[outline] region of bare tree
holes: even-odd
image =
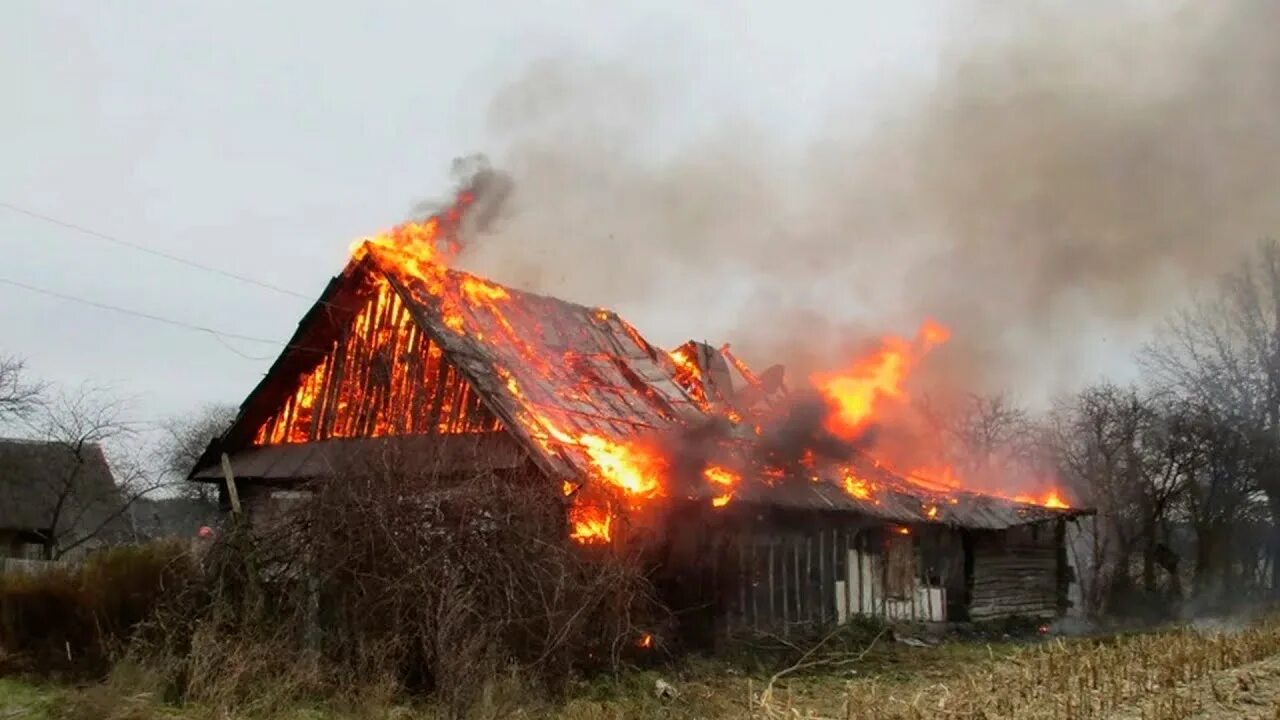
[[[38,406],[46,389],[44,383],[28,381],[24,376],[26,363],[21,359],[11,356],[0,356],[0,421],[26,417]]]
[[[1245,462],[1234,466],[1236,471],[1246,472],[1251,483],[1268,497],[1272,517],[1271,582],[1272,591],[1280,594],[1280,576],[1274,565],[1280,558],[1280,434],[1280,244],[1274,240],[1260,241],[1254,255],[1223,279],[1217,295],[1201,301],[1171,318],[1158,340],[1145,349],[1142,358],[1154,379],[1218,418],[1226,420]]]
[[[1258,554],[1246,552],[1252,543],[1247,542],[1251,529],[1267,524],[1267,509],[1252,484],[1249,466],[1248,443],[1232,418],[1220,416],[1211,408],[1183,399],[1179,431],[1187,448],[1189,461],[1185,469],[1187,476],[1184,483],[1183,508],[1186,520],[1195,534],[1195,561],[1192,579],[1195,598],[1200,602],[1211,605],[1229,604],[1240,598],[1242,589],[1258,586],[1254,575],[1259,563]]]
[[[1091,577],[1081,578],[1090,611],[1099,612],[1129,598],[1134,587],[1133,557],[1141,558],[1141,587],[1150,598],[1158,591],[1157,566],[1169,570],[1171,590],[1180,594],[1176,557],[1170,549],[1170,519],[1177,505],[1193,455],[1177,430],[1179,421],[1157,399],[1143,394],[1137,388],[1103,384],[1089,387],[1068,400],[1058,402],[1049,425],[1049,442],[1062,478],[1099,511],[1088,542],[1091,555],[1083,565],[1091,570]]]
[[[125,417],[125,403],[103,389],[85,385],[73,391],[59,392],[40,404],[30,414],[27,422],[36,442],[32,444],[50,452],[32,477],[26,479],[33,507],[37,508],[45,558],[56,559],[95,541],[124,540],[132,534],[128,513],[135,501],[160,487],[160,483],[126,446],[136,438],[135,428]]]
[[[207,484],[185,482],[185,478],[199,460],[212,440],[222,435],[235,419],[238,412],[236,406],[215,403],[206,405],[189,415],[175,417],[163,424],[165,438],[160,448],[160,463],[163,470],[186,497],[210,503],[216,497],[216,487]]]
[[[1022,473],[1030,463],[1029,444],[1031,428],[1028,414],[1005,394],[987,395],[967,394],[950,413],[945,425],[945,431],[956,464],[965,476],[1009,478]],[[1010,487],[1019,487],[1015,481]]]

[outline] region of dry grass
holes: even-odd
[[[219,665],[199,668],[198,692],[182,706],[166,703],[161,681],[143,667],[119,664],[107,682],[84,689],[49,689],[0,681],[0,718],[31,717],[66,720],[109,718],[116,720],[213,720],[231,717],[267,720],[339,720],[469,718],[483,719],[618,720],[633,718],[749,718],[771,720],[881,718],[895,720],[943,717],[1075,720],[1110,717],[1152,720],[1216,716],[1213,709],[1259,698],[1280,698],[1280,617],[1271,617],[1242,628],[1227,630],[1185,628],[1099,639],[1058,639],[1030,645],[953,642],[930,648],[909,647],[882,639],[870,650],[848,647],[849,662],[787,672],[747,672],[722,662],[693,659],[658,671],[633,671],[570,684],[566,698],[554,701],[517,672],[499,673],[485,682],[464,715],[446,705],[408,701],[394,683],[371,678],[365,687],[335,691],[306,660],[283,665],[278,657],[222,656]],[[658,699],[653,691],[659,677],[680,691],[676,699]]]
[[[804,669],[777,677],[766,696],[766,688],[777,672],[747,675],[723,663],[693,660],[658,672],[630,671],[613,678],[573,684],[566,700],[553,701],[531,690],[518,674],[498,675],[486,683],[464,717],[481,719],[618,720],[629,718],[754,718],[759,720],[884,718],[888,720],[946,717],[1074,720],[1109,717],[1157,720],[1205,716],[1212,707],[1233,702],[1254,684],[1271,681],[1273,694],[1280,698],[1280,668],[1263,673],[1261,666],[1280,665],[1280,616],[1228,631],[1181,629],[1100,639],[1057,639],[1032,645],[952,643],[933,648],[912,648],[882,640],[857,662],[833,668]],[[309,681],[305,664],[294,678],[276,676],[264,685],[259,677],[253,693],[239,680],[233,694],[180,708],[166,705],[124,666],[106,684],[83,690],[62,690],[56,703],[42,702],[29,688],[18,694],[28,706],[44,708],[46,718],[140,720],[242,717],[269,720],[350,720],[460,717],[447,708],[408,704],[391,687],[373,683],[367,692],[336,697],[311,705],[296,700]],[[679,689],[679,696],[671,701],[655,698],[654,686],[659,676]]]
[[[36,574],[0,573],[0,672],[18,672],[65,678],[100,678],[109,670],[111,660],[125,645],[138,625],[150,618],[161,601],[190,582],[195,572],[188,554],[180,543],[161,543],[113,548],[93,555],[80,565],[53,568]]]
[[[1190,717],[1204,708],[1206,697],[1193,683],[1216,673],[1280,654],[1280,618],[1273,617],[1239,630],[1199,630],[1188,628],[1098,640],[1058,640],[1010,650],[1003,659],[993,650],[989,661],[955,668],[953,672],[912,680],[876,677],[846,680],[841,688],[829,678],[817,682],[823,691],[814,692],[813,681],[793,683],[774,689],[771,695],[752,694],[748,715],[765,718],[884,718],[888,720],[949,716],[992,718],[1047,718],[1069,720],[1111,717],[1114,713],[1139,706],[1143,720],[1165,720]]]

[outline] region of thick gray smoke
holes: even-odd
[[[807,454],[821,462],[843,462],[874,445],[880,428],[872,426],[858,437],[847,440],[832,435],[823,425],[829,410],[822,398],[805,391],[790,396],[787,406],[776,416],[764,421],[757,441],[750,444],[751,454],[725,453],[725,443],[733,442],[734,428],[724,417],[714,416],[699,424],[679,426],[655,439],[670,464],[669,479],[677,488],[693,488],[707,485],[702,472],[711,465],[725,465],[756,478],[762,468],[796,469]],[[809,483],[809,478],[791,475],[789,479]]]
[[[936,83],[917,91],[906,85],[890,111],[855,122],[833,111],[803,149],[736,125],[673,146],[662,127],[663,78],[648,78],[635,66],[559,61],[538,64],[500,93],[492,105],[492,130],[504,148],[494,159],[515,179],[512,206],[492,235],[465,254],[463,264],[507,283],[621,311],[656,342],[675,344],[689,337],[732,342],[754,363],[786,362],[791,373],[836,362],[858,342],[887,331],[909,332],[926,315],[952,327],[954,340],[925,365],[946,372],[941,379],[976,390],[1050,391],[1081,379],[1076,365],[1105,350],[1104,337],[1134,336],[1263,236],[1280,228],[1280,2],[1243,0],[1230,3],[1129,3],[1063,3],[1033,11],[1006,2],[950,23],[960,29],[939,56]]]

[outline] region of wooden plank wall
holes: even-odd
[[[857,535],[846,528],[831,526],[818,528],[808,532],[798,531],[731,535],[720,542],[724,555],[719,586],[728,594],[720,600],[727,631],[779,632],[788,635],[794,629],[834,623],[838,617],[836,585],[844,577],[849,552]]]
[[[911,526],[909,536],[895,533],[896,528],[869,519],[822,513],[796,514],[762,512],[735,518],[701,512],[683,514],[666,534],[672,545],[665,565],[672,570],[667,586],[682,622],[704,634],[726,637],[766,633],[787,637],[866,615],[893,621],[942,622],[950,620],[986,620],[1011,615],[1050,617],[1061,611],[1058,535],[1053,523],[1002,531],[965,530],[938,525]],[[889,583],[889,565],[899,567],[900,577]],[[896,553],[911,553],[908,557],[886,558]]]
[[[931,585],[923,581],[928,571],[917,563],[913,583],[898,596],[887,594],[884,527],[864,523],[813,522],[808,528],[740,530],[728,527],[712,531],[702,557],[715,557],[717,581],[706,589],[709,603],[716,605],[718,620],[727,635],[768,632],[785,636],[811,628],[847,621],[855,615],[877,616],[892,620],[943,621],[947,616],[947,590],[935,580]],[[912,538],[904,538],[904,552],[918,553]]]
[[[1030,617],[1055,617],[1060,610],[1060,553],[1057,544],[1058,532],[1052,523],[1013,528],[1007,531],[974,532],[973,573],[969,613],[972,620],[988,620],[1016,615]]]

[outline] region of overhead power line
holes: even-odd
[[[299,349],[317,352],[325,352],[319,349],[282,343],[276,340],[257,337],[216,329],[150,313],[85,298],[44,288],[0,276],[0,283],[50,297],[118,313],[172,326],[211,335],[228,349],[246,359],[259,360],[267,360],[271,357],[258,357],[247,355],[228,344],[226,340],[231,339],[293,349]]]
[[[111,243],[200,270],[261,288],[310,301],[311,297],[299,292],[237,273],[225,270],[110,235],[93,229],[8,203],[0,201],[0,207],[16,213]]]

